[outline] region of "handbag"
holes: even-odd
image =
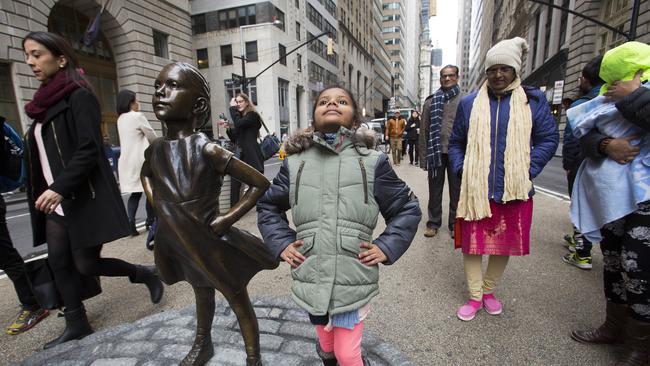
[[[49,265],[47,258],[43,258],[25,263],[25,271],[34,296],[43,309],[55,309],[62,308],[64,305],[55,283],[53,273]],[[81,299],[85,300],[100,294],[102,291],[100,280],[98,276],[88,276],[79,274],[81,283]]]
[[[277,136],[270,134],[270,133],[263,120],[261,122],[267,134],[263,139],[260,144],[260,148],[263,159],[267,160],[275,155],[280,149],[280,142]]]

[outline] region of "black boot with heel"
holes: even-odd
[[[62,335],[44,345],[44,349],[48,349],[68,341],[81,339],[93,333],[93,331],[88,321],[85,309],[83,305],[73,310],[64,309],[64,314],[66,325],[65,329]]]
[[[135,275],[128,276],[132,283],[141,283],[146,285],[150,293],[151,301],[155,304],[159,303],[162,297],[164,292],[164,288],[162,283],[154,267],[136,265],[136,271]]]

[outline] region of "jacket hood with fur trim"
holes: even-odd
[[[287,155],[291,155],[299,153],[306,150],[315,144],[314,135],[319,135],[322,137],[321,133],[314,130],[311,126],[304,129],[300,129],[291,135],[284,144],[284,150]],[[344,128],[341,128],[338,133],[345,133],[355,137],[357,144],[365,147],[371,149],[375,148],[375,142],[376,140],[374,131],[364,127],[360,127],[351,131]]]

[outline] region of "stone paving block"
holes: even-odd
[[[237,349],[229,347],[221,347],[215,350],[215,354],[210,361],[209,365],[220,365],[224,363],[228,363],[238,365],[245,365],[246,355],[245,351],[242,349]],[[273,365],[271,362],[269,365]]]
[[[233,326],[237,321],[236,317],[233,315],[218,315],[213,318],[213,327],[218,327],[229,328]]]
[[[143,355],[152,353],[157,350],[158,346],[156,343],[144,341],[139,341],[135,342],[126,342],[120,343],[115,346],[115,356],[130,356]]]
[[[121,337],[125,340],[132,340],[130,341],[144,340],[148,339],[149,335],[152,331],[152,329],[145,328],[141,328],[130,332]]]
[[[270,306],[282,308],[287,309],[294,308],[297,306],[292,300],[288,298],[272,297],[260,297],[253,300],[253,306]]]
[[[284,334],[313,339],[317,336],[313,325],[306,323],[300,323],[286,322],[280,327],[279,332],[280,334]]]
[[[82,347],[79,351],[74,354],[68,353],[71,359],[72,358],[83,360],[89,360],[103,358],[109,358],[113,356],[114,344],[110,343],[101,343],[99,344],[93,344]]]
[[[279,353],[262,353],[262,359],[264,365],[271,365],[294,366],[303,366],[303,360],[301,357]]]
[[[362,340],[362,347],[366,348],[375,346],[381,343],[381,340],[377,337],[370,333],[364,333]]]
[[[61,360],[57,361],[50,361],[45,363],[44,366],[84,366],[88,363],[86,361],[74,360]]]
[[[282,345],[284,341],[282,337],[274,335],[268,334],[260,334],[260,346],[262,350],[278,351]],[[233,339],[237,339],[236,344],[240,346],[244,349],[244,344],[243,337],[240,335],[238,339],[236,338],[230,338]]]
[[[149,360],[139,365],[142,366],[178,366],[178,361],[176,360]]]
[[[282,353],[286,353],[291,354],[303,356],[311,356],[309,355],[317,356],[315,343],[316,341],[311,342],[300,340],[292,340],[284,343],[282,349]]]
[[[212,334],[213,343],[216,345],[223,344],[243,344],[243,337],[240,332],[236,331],[232,331],[223,329],[213,329],[211,334]]]
[[[181,316],[181,317],[165,322],[166,325],[180,327],[193,326],[191,327],[195,326],[196,321],[196,317],[194,316]]]
[[[174,319],[179,317],[179,312],[176,310],[168,310],[163,312],[158,313],[139,320],[134,323],[135,326],[142,327],[150,325],[157,322],[163,322]]]
[[[106,358],[102,359],[98,359],[89,365],[91,366],[134,366],[138,363],[138,359],[134,358]]]
[[[268,316],[270,318],[280,318],[280,317],[284,311],[284,309],[278,308],[273,308],[270,312]]]
[[[280,322],[274,320],[268,319],[258,319],[258,323],[259,329],[261,333],[277,333],[278,330],[281,324]],[[236,323],[233,325],[233,329],[240,330],[239,325],[240,324]]]
[[[133,325],[125,323],[126,324],[121,324],[114,327],[97,332],[87,336],[80,340],[79,341],[79,345],[84,346],[94,344],[108,339],[113,338],[117,335],[133,329]]]
[[[255,307],[254,309],[255,313],[258,318],[267,318],[271,310],[270,308],[259,307]]]
[[[161,340],[165,339],[170,340],[177,340],[180,342],[186,341],[190,341],[194,339],[195,334],[194,330],[190,330],[185,328],[175,327],[163,327],[154,332],[150,339],[153,340]]]
[[[161,352],[158,355],[158,357],[168,359],[179,360],[179,361],[183,359],[191,349],[191,344],[172,344],[170,345],[166,345],[161,348]]]
[[[308,314],[305,310],[301,309],[287,309],[282,316],[282,319],[287,320],[301,322],[309,322],[309,319]]]

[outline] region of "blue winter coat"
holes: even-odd
[[[524,86],[532,113],[533,124],[531,134],[530,171],[530,179],[534,179],[553,156],[558,146],[559,136],[556,122],[550,111],[545,95],[538,89]],[[509,115],[510,92],[499,98],[489,90],[491,123],[490,141],[491,145],[490,170],[488,178],[489,199],[501,203],[504,190],[504,156],[506,145],[506,138]],[[469,127],[470,115],[477,91],[461,99],[457,112],[450,140],[448,153],[452,168],[458,176],[462,174]],[[529,196],[534,195],[534,190],[530,190]]]

